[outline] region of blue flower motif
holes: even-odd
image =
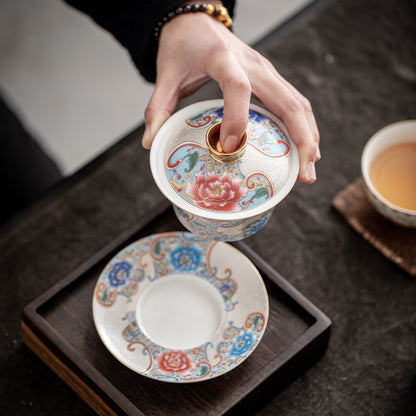
[[[265,221],[259,220],[255,222],[248,225],[250,226],[246,227],[247,231],[246,232],[250,233],[248,234],[253,234],[260,230],[264,225],[265,223]]]
[[[190,215],[186,212],[180,208],[178,207],[176,207],[177,210],[180,215],[184,218],[188,220],[189,218],[190,220]]]
[[[255,233],[261,229],[267,222],[270,216],[268,214],[266,217],[258,219],[251,223],[246,226],[244,232],[245,234],[249,234],[250,235]]]
[[[262,123],[266,121],[268,121],[266,117],[260,113],[251,109],[249,111],[249,120],[253,122]]]
[[[117,262],[113,267],[113,268],[109,274],[108,277],[110,284],[113,287],[118,287],[124,284],[125,284],[126,280],[130,275],[130,270],[131,272],[132,267],[127,261],[123,261],[121,262]]]
[[[211,114],[215,117],[216,117],[218,121],[222,119],[223,117],[224,107],[220,107],[213,109],[213,110]]]
[[[252,344],[253,343],[253,339],[250,333],[245,333],[236,339],[235,343],[234,343],[230,352],[231,355],[238,356],[247,352]]]
[[[192,271],[198,268],[200,260],[200,251],[193,247],[186,248],[184,247],[179,247],[171,253],[171,260],[174,267],[179,271],[187,272]]]

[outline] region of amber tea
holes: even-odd
[[[416,211],[416,142],[405,142],[388,147],[379,153],[374,159],[370,167],[370,178],[375,187],[383,197],[392,203],[402,208]]]

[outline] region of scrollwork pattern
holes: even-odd
[[[223,340],[214,345],[210,342],[194,348],[181,350],[165,348],[155,344],[143,334],[137,324],[134,312],[129,312],[124,319],[129,322],[122,334],[127,343],[127,348],[131,351],[135,351],[135,348],[141,348],[138,352],[148,357],[148,366],[144,372],[149,377],[162,380],[179,382],[194,381],[216,377],[228,371],[242,362],[253,350],[261,338],[265,325],[265,316],[259,312],[254,312],[249,315],[242,327],[236,327],[232,321],[223,333]]]
[[[130,356],[140,355],[140,373],[155,379],[174,382],[190,382],[207,379],[223,374],[236,366],[252,352],[264,333],[266,318],[261,312],[251,312],[239,327],[230,321],[223,332],[218,331],[216,336],[208,342],[190,349],[170,349],[157,344],[148,337],[140,327],[133,304],[138,300],[137,295],[154,281],[158,279],[169,279],[168,275],[190,274],[197,279],[203,279],[214,287],[222,297],[224,311],[233,311],[237,303],[233,298],[238,290],[238,284],[234,278],[232,265],[223,268],[214,262],[214,252],[218,244],[214,241],[205,241],[190,233],[173,232],[153,235],[136,242],[127,247],[112,259],[103,271],[96,285],[94,296],[97,302],[94,306],[107,311],[110,307],[117,311],[120,326],[118,332],[119,346]],[[244,315],[231,315],[243,319]],[[133,305],[124,309],[129,302]]]

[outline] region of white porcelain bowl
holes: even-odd
[[[385,149],[393,145],[408,142],[416,142],[416,120],[407,120],[394,123],[383,128],[374,134],[369,140],[365,146],[362,154],[361,163],[361,170],[365,185],[365,190],[369,200],[377,211],[384,216],[397,224],[408,227],[416,227],[416,211],[403,208],[394,204],[382,196],[371,181],[370,172],[370,167],[376,156]]]
[[[150,157],[151,170],[155,181],[160,190],[172,203],[179,219],[186,228],[196,235],[220,241],[233,241],[245,238],[260,230],[267,222],[277,204],[282,201],[291,190],[297,179],[299,167],[298,152],[281,120],[259,106],[251,105],[247,133],[247,147],[233,160],[220,161],[206,142],[207,133],[214,125],[222,120],[223,100],[209,100],[191,105],[179,111],[170,117],[158,132],[152,145]]]

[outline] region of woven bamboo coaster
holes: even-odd
[[[386,219],[375,210],[368,200],[365,194],[363,181],[360,177],[337,194],[333,200],[333,205],[346,219],[349,224],[370,243],[383,253],[388,259],[394,262],[412,276],[416,276],[416,229],[411,229],[399,226]]]

